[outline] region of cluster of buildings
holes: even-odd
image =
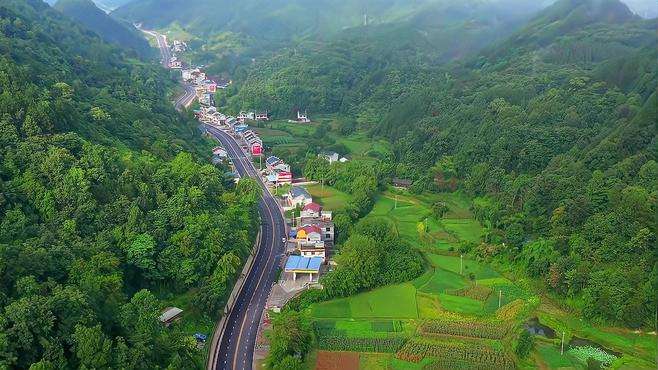
[[[294,120],[288,120],[288,122],[295,123],[311,123],[311,121],[308,116],[306,112],[306,110],[303,114],[302,112],[298,110],[297,113],[297,118]]]
[[[343,156],[336,152],[328,151],[323,151],[318,154],[318,157],[324,159],[330,163],[328,164],[331,164],[337,162],[343,163],[348,161],[349,160],[347,157]]]
[[[287,204],[286,208],[293,209],[292,223],[289,233],[288,240],[294,249],[286,262],[284,271],[292,276],[294,282],[299,274],[308,274],[311,282],[316,281],[320,273],[321,266],[326,264],[329,254],[333,250],[335,237],[335,230],[331,211],[324,210],[322,206],[314,202],[307,190],[298,186],[292,186],[289,191],[284,197]]]
[[[200,109],[194,111],[195,115],[200,122],[218,127],[231,134],[235,137],[240,139],[245,143],[246,149],[251,155],[258,156],[262,155],[263,149],[263,144],[262,140],[257,133],[249,129],[249,126],[244,122],[235,117],[219,112],[213,105],[207,106],[202,105]]]
[[[275,156],[268,156],[265,161],[266,169],[265,178],[268,183],[276,187],[284,185],[292,185],[292,174],[290,166],[283,161],[279,158]]]

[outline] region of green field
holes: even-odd
[[[350,195],[327,185],[322,186],[319,184],[313,184],[315,185],[304,186],[313,198],[313,201],[323,206],[326,210],[335,211],[343,209],[348,201],[350,200]]]
[[[447,251],[456,249],[462,240],[477,243],[483,234],[483,230],[480,224],[473,217],[469,210],[467,199],[460,193],[451,193],[412,195],[404,191],[392,189],[383,193],[378,197],[374,206],[368,217],[385,218],[393,225],[400,236],[415,246],[425,249],[433,249]],[[431,207],[434,202],[444,202],[449,206],[449,211],[443,218],[438,219],[433,215]],[[426,225],[426,232],[421,234],[418,229],[418,225],[421,221]]]
[[[410,319],[418,317],[416,305],[416,289],[409,283],[394,285],[359,294],[351,297],[333,300],[313,305],[311,310],[313,318],[351,318],[355,319],[374,318],[385,318]],[[391,304],[391,302],[396,302],[396,304]]]
[[[392,224],[400,235],[413,246],[422,250],[428,263],[426,272],[409,283],[388,286],[350,297],[315,304],[309,309],[312,320],[332,320],[338,333],[357,338],[380,338],[391,333],[381,328],[389,327],[394,322],[403,323],[405,337],[425,338],[414,330],[423,319],[499,321],[506,316],[517,325],[530,317],[537,316],[541,322],[560,332],[565,330],[567,343],[573,336],[590,339],[608,348],[625,353],[614,362],[612,368],[640,369],[652,367],[651,359],[656,355],[656,336],[640,335],[629,331],[600,328],[587,324],[577,317],[545,303],[533,294],[528,283],[523,280],[513,281],[488,264],[464,257],[462,261],[456,251],[461,241],[479,243],[484,228],[471,216],[469,200],[461,193],[411,195],[405,192],[391,189],[380,195],[368,217],[383,218]],[[585,368],[586,364],[569,355],[559,354],[559,341],[538,337],[532,356],[518,363],[519,368],[563,368],[574,369]],[[360,369],[421,369],[433,360],[427,358],[418,363],[404,361],[391,354],[372,354],[360,353]],[[514,358],[512,337],[499,340],[469,339],[474,343],[481,343],[503,351]],[[443,218],[437,220],[432,213],[432,204],[438,201],[447,203],[449,210]],[[504,309],[511,308],[520,314],[497,316],[499,305]],[[332,191],[326,202],[339,205],[341,196]],[[444,335],[450,341],[462,341],[463,338]],[[422,222],[425,226],[425,235],[420,233],[418,226]],[[532,312],[524,308],[540,306]],[[484,290],[484,295],[467,295],[480,292]]]
[[[467,258],[462,259],[457,256],[451,256],[431,254],[427,256],[428,258],[434,266],[439,267],[443,269],[460,275],[460,268],[463,276],[468,276],[473,273],[476,279],[487,279],[499,277],[501,275],[489,267],[489,266]]]

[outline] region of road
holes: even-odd
[[[182,85],[186,91],[180,97],[175,100],[174,104],[176,109],[180,111],[184,108],[188,108],[196,97],[196,91],[193,85],[183,82]]]
[[[166,36],[156,32],[139,28],[143,32],[155,38],[157,42],[161,57],[161,63],[164,68],[169,68],[169,62],[171,59],[171,51],[168,45]],[[174,101],[175,108],[179,111],[190,106],[196,97],[196,92],[194,86],[188,83],[182,82],[182,85],[184,89],[184,93]]]
[[[276,269],[285,250],[282,239],[285,235],[285,224],[277,202],[269,192],[265,186],[249,158],[247,158],[235,140],[228,134],[214,127],[206,125],[209,132],[220,141],[227,151],[241,177],[253,177],[258,181],[263,190],[263,196],[258,206],[262,227],[260,246],[251,270],[246,279],[244,286],[237,298],[233,309],[228,315],[226,328],[221,340],[216,348],[210,348],[211,358],[215,359],[214,363],[209,365],[209,369],[234,370],[248,370],[252,369],[253,353],[260,319],[269,293],[276,276]]]

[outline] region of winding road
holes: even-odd
[[[264,191],[258,206],[258,210],[261,222],[261,233],[258,251],[253,260],[253,264],[236,299],[233,308],[226,316],[226,326],[218,341],[213,341],[209,353],[207,368],[214,370],[252,370],[253,354],[259,325],[269,292],[276,277],[276,271],[285,248],[282,239],[286,236],[284,219],[278,204],[266,187],[250,159],[246,156],[235,139],[225,132],[213,126],[206,125],[208,132],[220,141],[228,153],[240,177],[254,177]],[[171,54],[165,36],[155,32],[141,29],[143,32],[156,38],[162,58],[161,64],[167,69]],[[180,111],[183,107],[189,106],[196,96],[194,86],[184,83],[185,93],[175,101],[176,109]]]
[[[217,369],[248,370],[252,368],[253,354],[260,319],[269,293],[276,276],[276,268],[285,249],[282,240],[285,235],[285,224],[279,207],[276,201],[266,188],[250,159],[246,157],[243,151],[232,137],[223,131],[212,126],[206,125],[208,132],[218,139],[226,149],[235,166],[238,173],[241,177],[249,176],[255,178],[263,189],[263,196],[258,206],[262,227],[260,245],[252,267],[238,296],[232,311],[228,313],[227,324],[221,340],[215,348],[210,348],[208,369]]]
[[[138,28],[143,32],[155,38],[157,42],[161,57],[161,63],[164,68],[169,68],[169,62],[172,56],[171,51],[168,45],[166,36],[153,31]],[[194,86],[190,84],[183,82],[181,82],[184,89],[184,93],[174,101],[175,108],[179,111],[190,106],[196,97],[196,92]]]

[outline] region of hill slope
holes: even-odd
[[[39,369],[109,368],[138,369],[203,367],[203,355],[190,340],[193,333],[211,325],[249,249],[255,227],[254,204],[223,181],[223,171],[199,160],[206,153],[205,144],[197,134],[196,125],[181,118],[166,99],[167,91],[175,82],[162,77],[162,69],[154,64],[139,64],[122,49],[108,43],[39,0],[5,0],[0,3],[0,205],[0,368]],[[185,328],[175,324],[166,328],[157,320],[162,310],[173,303],[185,310]]]
[[[100,9],[90,0],[59,0],[53,7],[58,10],[97,33],[105,41],[116,44],[124,48],[131,49],[143,56],[152,56],[154,52],[143,36],[132,26],[112,18]]]

